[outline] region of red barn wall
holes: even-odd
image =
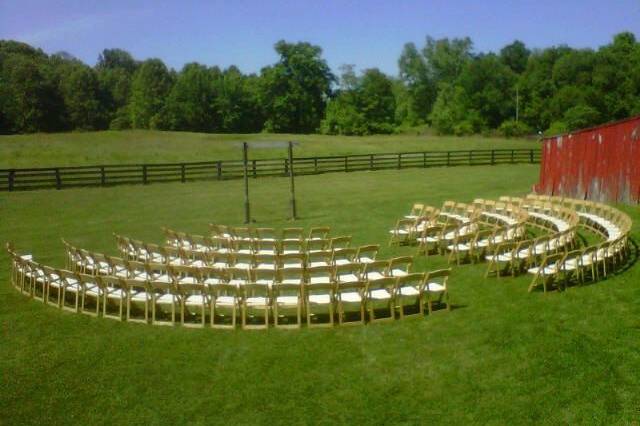
[[[535,188],[537,192],[541,193],[607,202],[638,203],[640,199],[640,116],[568,134],[543,139],[539,182]]]

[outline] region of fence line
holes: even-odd
[[[218,161],[167,163],[81,166],[13,169],[0,169],[0,191],[7,191],[88,186],[109,186],[125,184],[146,184],[164,182],[186,182],[200,180],[223,180],[243,177],[243,162],[239,160]],[[427,167],[529,163],[540,163],[540,149],[493,149],[485,150],[430,151],[307,157],[293,158],[294,175],[308,175],[335,172],[344,172],[367,171]],[[248,175],[254,178],[262,177],[287,176],[289,168],[288,159],[283,158],[249,160]]]

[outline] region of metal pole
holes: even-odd
[[[293,145],[291,141],[289,141],[288,146],[289,171],[290,179],[290,195],[291,217],[292,221],[297,219],[295,195],[294,170],[293,163]]]
[[[250,221],[250,207],[249,198],[248,175],[248,146],[247,142],[243,142],[243,160],[244,182],[244,194],[245,202],[244,200],[245,214],[245,219],[244,223],[249,225]]]

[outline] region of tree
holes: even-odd
[[[155,123],[160,117],[158,116],[164,105],[165,99],[171,89],[172,83],[172,77],[168,70],[162,61],[158,59],[150,59],[143,62],[134,75],[131,88],[131,94],[129,108],[129,113],[131,118],[131,122],[134,128],[147,128],[154,127]]]
[[[519,40],[515,40],[514,42],[504,47],[500,51],[500,60],[516,74],[521,74],[526,68],[528,59],[530,55],[530,50],[526,48],[525,44]]]
[[[110,123],[108,127],[116,129],[129,128],[131,124],[130,116],[127,106],[130,96],[132,79],[138,65],[129,52],[119,49],[105,49],[100,55],[95,68],[99,79],[103,107]]]
[[[472,109],[470,100],[466,92],[462,87],[449,83],[442,83],[439,87],[438,96],[430,116],[433,125],[439,134],[449,134],[464,135],[473,133],[478,131],[484,126],[478,112]]]
[[[377,133],[392,133],[394,126],[396,106],[393,89],[393,83],[391,79],[377,69],[369,69],[364,71],[361,77],[356,77],[352,67],[345,67],[340,81],[342,88],[334,99],[330,100],[321,128],[324,133],[333,134],[358,135]]]
[[[63,76],[60,87],[68,118],[70,127],[74,129],[87,130],[96,130],[106,127],[104,111],[100,102],[100,90],[98,80],[94,70],[83,64],[72,67],[69,73]]]
[[[221,72],[217,68],[208,70],[206,66],[197,63],[191,63],[184,66],[170,92],[165,103],[161,121],[158,127],[173,130],[210,132],[221,129],[221,121],[216,108],[216,102],[217,94],[214,82]]]
[[[218,114],[219,114],[223,131],[235,133],[242,132],[255,132],[260,131],[264,123],[263,115],[258,100],[257,86],[258,78],[254,75],[248,76],[244,76],[237,67],[231,66],[219,75],[216,84],[217,89],[216,108]]]
[[[406,113],[401,117],[403,121],[410,125],[422,124],[427,118],[437,95],[436,86],[430,73],[426,59],[417,49],[413,43],[406,43],[398,62],[401,81],[406,85]]]
[[[25,50],[22,46],[12,45],[11,48],[20,47],[19,52],[8,52],[2,53],[2,60],[0,64],[0,110],[2,117],[0,130],[4,133],[25,133],[41,131],[56,131],[64,128],[61,116],[64,110],[64,106],[59,95],[47,58],[29,51],[25,55]]]
[[[515,110],[515,76],[511,69],[502,63],[498,56],[492,54],[480,56],[466,64],[455,84],[463,88],[469,101],[470,108],[479,114],[485,126],[495,129],[505,120],[513,117]]]
[[[454,82],[459,76],[466,64],[471,61],[473,57],[472,53],[473,43],[469,37],[452,39],[446,38],[436,40],[431,37],[427,37],[423,53],[429,67],[429,71],[433,77],[435,84]]]
[[[321,58],[322,48],[306,43],[291,44],[280,40],[275,46],[275,50],[280,56],[278,63],[273,66],[263,68],[261,75],[261,95],[260,99],[266,115],[265,127],[267,131],[301,133],[317,131],[324,113],[326,100],[330,94],[331,85],[334,78],[325,60]]]

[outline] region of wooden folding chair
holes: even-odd
[[[199,284],[183,284],[177,287],[179,294],[181,322],[182,326],[189,327],[197,327],[201,328],[205,326],[206,322],[206,314],[209,303],[207,287],[203,284],[197,283]],[[185,319],[185,317],[189,317],[190,321]],[[198,321],[198,314],[200,318]]]
[[[271,292],[269,286],[261,284],[250,283],[246,284],[241,287],[242,295],[242,329],[264,329],[268,328],[271,305]],[[250,323],[250,320],[260,316],[261,314],[263,318],[263,324]]]
[[[287,284],[279,283],[272,286],[272,296],[274,325],[278,328],[300,328],[301,324],[303,298],[302,297],[303,284]],[[292,316],[287,314],[294,310],[296,322],[291,324],[289,321]]]
[[[444,269],[428,272],[427,273],[425,278],[424,291],[427,297],[428,312],[431,314],[433,310],[433,305],[434,301],[441,305],[446,299],[446,309],[451,310],[448,287],[448,279],[452,270],[450,269]]]
[[[312,227],[308,235],[307,239],[309,240],[322,239],[326,240],[327,239],[330,232],[330,227]]]
[[[151,297],[147,281],[141,281],[133,279],[127,279],[120,282],[125,286],[127,311],[126,318],[128,322],[136,322],[149,323],[149,313]],[[134,315],[140,312],[141,304],[144,315],[143,319],[142,317]]]
[[[100,283],[103,298],[102,305],[102,314],[104,318],[110,318],[122,321],[125,316],[125,308],[127,296],[126,287],[123,283],[124,279],[113,276],[99,276],[95,278]]]
[[[241,298],[239,289],[236,285],[228,284],[214,284],[208,286],[210,302],[210,324],[212,328],[221,328],[232,329],[236,327],[236,320],[240,306],[240,302]]]
[[[339,325],[364,324],[365,322],[365,299],[364,294],[366,286],[366,282],[361,281],[345,283],[336,285],[336,300],[338,316]],[[358,314],[357,319],[349,321],[346,315],[350,312],[355,312]]]
[[[390,277],[371,281],[367,281],[365,289],[366,300],[365,303],[370,322],[393,320],[395,319],[394,306],[395,299],[394,292],[397,278]],[[376,311],[380,312],[381,310],[386,312],[387,314],[383,316],[379,316]]]
[[[147,283],[151,298],[151,323],[154,325],[163,325],[174,326],[176,323],[176,316],[177,306],[182,303],[178,295],[178,291],[175,284],[161,281],[150,281]],[[168,319],[158,319],[159,314],[166,315],[170,315]]]
[[[410,273],[413,262],[413,257],[409,256],[404,256],[391,259],[389,262],[388,272],[390,276],[397,277],[408,275]]]
[[[99,276],[84,274],[78,274],[80,289],[80,294],[81,302],[79,311],[82,313],[94,316],[98,316],[100,313],[101,303],[104,296],[102,281],[99,280]]]
[[[376,244],[377,245],[367,245],[358,247],[358,250],[354,259],[358,263],[370,263],[376,260],[376,257],[379,250],[380,246]]]
[[[334,323],[334,302],[335,296],[333,283],[326,283],[322,284],[304,284],[304,294],[306,311],[307,327],[333,327]],[[326,322],[319,321],[326,316],[327,320]]]
[[[400,320],[406,316],[417,315],[424,315],[424,289],[426,273],[412,273],[396,279],[396,285],[394,293],[395,297],[395,306],[397,307]],[[408,301],[415,309],[414,313],[407,314],[405,310]]]
[[[352,240],[352,236],[338,236],[340,237],[335,237],[330,239],[329,241],[329,245],[328,249],[336,251],[334,250],[349,248]]]

